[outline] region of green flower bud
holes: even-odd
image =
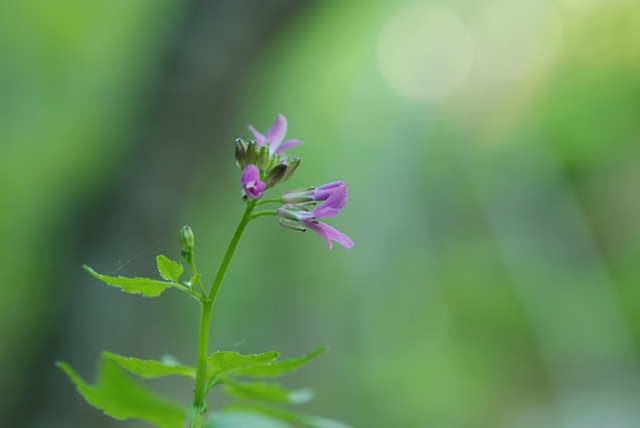
[[[283,161],[277,165],[269,171],[265,181],[266,185],[266,188],[270,188],[276,185],[282,179],[285,174],[287,169],[287,165],[285,161]]]
[[[293,174],[298,167],[300,163],[300,159],[301,158],[297,157],[292,159],[289,163],[284,175],[284,176],[278,181],[283,182],[289,179]]]
[[[236,139],[235,152],[235,157],[237,166],[242,170],[246,167],[246,163],[247,145],[241,138]]]
[[[248,143],[246,153],[245,159],[246,161],[246,165],[244,166],[251,164],[256,164],[257,158],[258,147],[257,146],[257,142],[252,140]]]
[[[193,248],[194,244],[194,236],[193,232],[189,226],[184,226],[180,231],[180,241],[182,245],[186,251],[190,251]]]
[[[272,156],[268,166],[266,169],[268,171],[272,170],[273,168],[281,162],[281,158],[280,154],[277,154],[277,153]]]
[[[258,149],[256,165],[261,173],[264,173],[267,169],[270,159],[270,152],[268,143]]]

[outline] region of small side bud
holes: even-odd
[[[283,182],[289,179],[293,174],[298,167],[300,163],[300,159],[301,158],[297,157],[291,160],[288,165],[284,175],[280,180],[280,182]]]
[[[180,231],[180,241],[182,245],[185,250],[190,252],[194,245],[194,236],[193,232],[189,226],[184,226]]]
[[[236,139],[235,152],[235,157],[236,163],[240,170],[244,170],[246,166],[247,145],[241,138]]]
[[[269,164],[270,158],[270,153],[269,144],[267,143],[258,149],[256,165],[261,173],[262,172],[266,171]]]
[[[270,188],[274,186],[281,181],[285,174],[287,169],[287,165],[285,161],[283,161],[277,165],[269,171],[265,181],[266,184],[266,188]]]
[[[257,142],[252,140],[248,143],[245,157],[246,165],[254,164],[255,166],[257,159],[257,155],[258,149]]]

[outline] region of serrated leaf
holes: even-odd
[[[243,375],[260,378],[265,377],[276,377],[295,371],[309,362],[317,356],[324,352],[327,348],[320,348],[307,355],[299,358],[273,362],[269,364],[257,365],[259,364],[245,366],[236,371],[234,375],[239,376],[243,376]]]
[[[97,279],[106,283],[109,285],[121,288],[123,291],[134,294],[140,294],[144,297],[154,297],[158,296],[167,288],[172,286],[172,283],[145,278],[110,277],[110,276],[99,274],[97,273],[87,265],[83,265],[84,269]]]
[[[351,428],[340,422],[320,417],[305,414],[289,410],[262,404],[251,405],[247,404],[232,404],[227,408],[227,412],[231,414],[236,411],[243,414],[250,413],[257,413],[281,420],[314,428]]]
[[[263,415],[256,412],[248,412],[235,411],[231,412],[221,412],[212,414],[206,422],[203,428],[291,428],[290,424],[285,423],[280,420]]]
[[[156,378],[173,375],[179,375],[188,377],[194,379],[196,378],[196,369],[192,367],[180,365],[172,365],[153,360],[143,360],[131,357],[125,357],[107,352],[103,352],[102,356],[119,364],[124,369],[145,379]]]
[[[235,352],[221,351],[211,354],[207,360],[207,363],[211,370],[214,376],[219,376],[225,374],[242,367],[255,364],[261,365],[270,363],[279,357],[279,353],[274,351],[258,354],[242,355]]]
[[[188,416],[188,410],[158,395],[135,382],[114,362],[108,359],[102,359],[95,385],[91,385],[85,382],[70,366],[63,362],[56,362],[57,366],[66,373],[76,386],[78,391],[88,403],[101,410],[107,415],[120,420],[133,418],[143,420],[164,428],[183,428]]]
[[[184,270],[183,266],[180,263],[173,261],[162,255],[158,255],[156,259],[157,263],[158,270],[162,278],[168,281],[179,283],[179,279]]]
[[[302,404],[310,401],[313,397],[313,392],[308,389],[292,390],[282,389],[279,385],[271,383],[251,382],[237,382],[225,381],[224,391],[226,394],[239,399],[252,400],[267,401],[279,403],[296,404]]]

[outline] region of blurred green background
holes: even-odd
[[[250,138],[248,123],[265,132],[280,112],[289,118],[289,136],[306,142],[289,152],[304,159],[295,176],[273,193],[343,179],[349,187],[349,205],[330,224],[351,236],[356,247],[329,251],[318,236],[284,230],[270,217],[251,223],[223,286],[213,318],[211,349],[248,353],[278,350],[290,358],[326,345],[331,351],[283,383],[291,387],[313,386],[318,398],[302,409],[359,427],[457,428],[640,427],[640,4],[636,0],[333,1],[102,1],[3,2],[0,6],[0,245],[3,279],[0,290],[0,427],[144,427],[144,423],[112,421],[84,402],[53,361],[66,360],[91,381],[100,351],[153,359],[169,352],[190,365],[195,362],[198,307],[186,297],[170,290],[159,299],[132,297],[97,282],[81,269],[83,262],[108,275],[153,276],[157,253],[179,259],[178,231],[184,223],[194,228],[200,272],[210,279],[241,212],[239,175],[233,160],[233,138]],[[192,383],[180,379],[156,381],[153,386],[183,403],[191,402]],[[211,409],[221,402],[215,395],[208,400]]]

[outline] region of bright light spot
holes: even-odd
[[[425,4],[418,4],[406,7],[391,17],[385,25],[380,35],[377,48],[377,57],[382,74],[392,88],[400,94],[409,98],[427,102],[440,100],[451,94],[464,83],[471,67],[473,52],[472,41],[466,28],[457,16],[443,7]]]
[[[558,14],[552,5],[546,1],[495,0],[488,2],[483,2],[478,14],[474,17],[471,26],[476,44],[476,55],[479,66],[486,72],[497,78],[514,81],[537,74],[547,69],[559,53],[562,42],[562,25]]]

